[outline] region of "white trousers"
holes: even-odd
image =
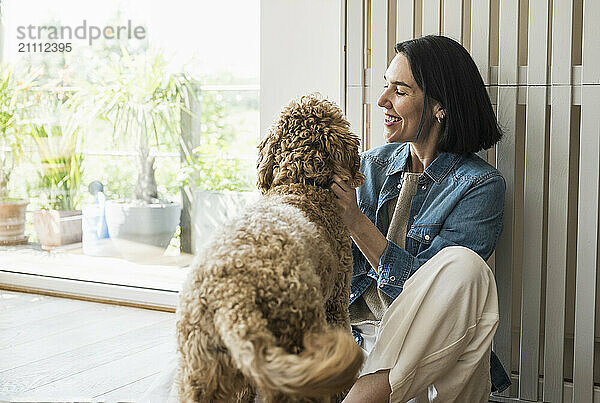
[[[498,325],[498,306],[496,285],[492,271],[480,256],[467,248],[455,246],[443,249],[418,269],[406,282],[402,292],[387,309],[379,326],[366,325],[359,328],[365,337],[364,347],[368,355],[360,376],[389,369],[389,380],[392,392],[389,401],[418,403],[431,402],[457,402],[476,403],[488,401],[491,387],[490,374],[490,356],[492,339]]]

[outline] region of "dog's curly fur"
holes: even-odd
[[[258,185],[263,197],[220,231],[197,258],[180,295],[177,323],[178,350],[180,358],[177,380],[180,400],[186,402],[253,401],[257,392],[265,402],[327,402],[332,397],[339,400],[356,379],[363,360],[362,352],[351,337],[348,313],[352,260],[349,234],[339,215],[335,197],[329,188],[334,174],[356,187],[365,180],[359,170],[358,139],[351,131],[338,106],[312,94],[295,100],[285,108],[265,139],[259,146]]]

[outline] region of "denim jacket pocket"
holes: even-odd
[[[428,225],[412,225],[407,234],[407,237],[411,238],[422,244],[426,245],[430,245],[435,237],[438,235],[441,229],[441,224],[432,224]]]
[[[439,233],[441,229],[441,225],[437,224],[432,224],[430,225],[414,225],[408,230],[406,244],[406,250],[410,253],[415,256],[428,248],[434,239]]]

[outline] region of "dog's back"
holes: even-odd
[[[240,391],[258,386],[264,394],[281,393],[310,396],[331,394],[349,387],[354,381],[362,361],[362,353],[347,330],[331,331],[326,322],[322,288],[325,280],[323,266],[340,266],[328,262],[337,259],[332,247],[321,235],[318,226],[308,220],[303,211],[285,202],[282,196],[263,197],[217,234],[198,257],[181,293],[178,314],[178,341],[181,356],[180,397],[183,401],[227,400]]]

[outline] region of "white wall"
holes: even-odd
[[[343,26],[341,22],[341,0],[261,0],[260,77],[261,82],[260,105],[260,129],[262,138],[282,108],[294,97],[316,91],[340,105],[342,90],[343,63],[341,38]]]

